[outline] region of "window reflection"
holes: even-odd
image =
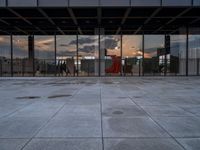
[[[143,70],[145,75],[163,75],[165,70],[164,71],[165,67],[164,64],[165,58],[164,60],[165,56],[164,39],[164,35],[145,35],[144,38],[144,61]]]
[[[186,35],[170,35],[170,70],[168,74],[171,75],[185,75],[186,73]]]
[[[189,75],[199,75],[200,73],[200,35],[196,34],[192,34],[194,35],[189,35],[189,44],[188,42],[189,46],[188,57],[189,58],[188,63],[188,71]],[[198,32],[196,31],[196,33],[200,33]]]
[[[10,36],[0,36],[0,76],[11,76],[11,53]]]
[[[106,36],[101,36],[100,40],[101,46],[100,50],[101,52],[101,75],[120,75],[121,71],[121,36],[119,35],[104,35]]]
[[[56,38],[57,42],[56,57],[56,65],[57,75],[60,76],[75,76],[77,71],[77,56],[76,58],[77,52],[77,45],[76,47],[77,41],[76,36],[72,36],[74,35],[70,36],[57,36]]]
[[[123,40],[122,47],[123,45],[122,51],[122,57],[123,73],[126,75],[139,75],[141,74],[142,66],[142,59],[143,55],[142,41],[142,36],[140,35],[125,35],[124,34],[122,42]]]
[[[38,76],[54,76],[55,74],[56,69],[55,64],[55,37],[53,36],[36,36],[34,37],[35,41],[34,40],[35,47],[34,45],[35,51],[35,75]]]
[[[94,35],[79,35],[78,38],[78,65],[79,75],[82,76],[97,76],[99,71],[99,52],[98,47],[99,49],[98,42],[98,36]]]
[[[13,36],[13,75],[16,76],[32,76],[33,74],[33,58],[32,60],[29,56],[28,40],[28,36]]]

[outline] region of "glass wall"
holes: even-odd
[[[186,44],[187,38],[186,40],[186,35],[170,35],[170,62],[167,74],[170,75],[186,75]]]
[[[56,36],[56,68],[57,76],[76,76],[77,74],[77,40],[77,36],[72,35],[66,36],[58,35],[60,36]]]
[[[0,36],[0,76],[11,76],[11,41],[10,36]]]
[[[200,36],[199,32],[200,30],[199,28],[195,28],[190,30],[190,33],[188,37],[189,38],[188,45],[189,49],[188,47],[188,74],[191,75],[199,75],[200,73],[200,45]]]
[[[36,36],[34,37],[34,41],[35,47],[34,45],[35,51],[35,61],[34,59],[35,76],[54,76],[56,73],[56,69],[55,62],[56,64],[55,57],[55,36]]]
[[[0,76],[60,76],[117,76],[164,75],[173,76],[188,75],[200,75],[200,32],[199,28],[193,28],[189,30],[189,34],[187,37],[185,28],[180,30],[180,34],[162,35],[92,35],[58,35],[56,36],[52,35],[46,36],[40,35],[33,36],[0,36]],[[12,37],[12,45],[11,42],[11,37]]]
[[[141,75],[142,71],[142,64],[143,52],[143,48],[142,44],[143,42],[142,35],[123,35],[122,44],[122,60],[123,74],[126,75],[132,75],[137,76]]]
[[[79,35],[78,38],[78,75],[81,76],[98,76],[99,74],[99,43],[98,36],[94,35]]]
[[[165,36],[163,35],[145,35],[144,38],[144,56],[143,69],[144,75],[164,75],[165,69]]]
[[[13,75],[16,76],[32,76],[33,74],[33,59],[29,57],[28,40],[28,36],[13,36]]]
[[[119,35],[102,35],[100,39],[100,47],[101,61],[101,75],[104,76],[104,75],[111,76],[117,76],[121,75],[122,66],[121,65],[121,36]]]

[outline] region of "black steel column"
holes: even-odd
[[[120,52],[121,58],[120,56],[121,60],[121,71],[120,75],[123,76],[123,67],[122,64],[123,66],[122,62],[122,58],[123,60],[122,55],[122,48],[123,50],[122,45],[123,40],[122,37],[122,32],[120,35]]]
[[[186,35],[187,33],[186,38],[186,76],[188,76],[188,69],[189,69],[188,65],[189,59],[188,61],[189,57],[188,58],[189,50],[189,29],[187,25],[186,30]]]
[[[11,34],[10,40],[11,44],[10,42],[11,46],[11,75],[13,78],[13,35]]]
[[[56,65],[57,57],[57,44],[56,31],[54,37],[54,42],[55,46],[54,44],[55,50],[54,62],[55,64],[55,76],[57,76],[57,65],[56,67],[57,63]]]
[[[98,36],[98,44],[99,58],[99,63],[98,61],[99,65],[99,73],[98,71],[99,78],[101,75],[101,49],[100,44],[101,44],[100,40],[101,36],[101,29],[99,26],[99,30],[97,31],[99,31]]]
[[[77,76],[79,76],[78,61],[78,48],[79,50],[78,41],[78,33],[77,31],[76,39],[76,43],[77,51],[76,52],[77,58],[76,62],[77,60],[77,67],[76,65],[77,69],[76,72],[77,70]]]
[[[34,39],[33,35],[29,35],[28,38],[28,51],[29,61],[31,61],[32,65],[32,70],[33,72],[32,71],[33,76],[35,76],[34,69],[35,71],[34,66]]]
[[[144,34],[143,32],[142,39],[142,76],[144,76],[144,41],[145,43],[144,38]]]
[[[164,67],[164,75],[166,76],[167,75],[168,65],[168,60],[167,55],[170,54],[170,35],[165,35],[165,54]]]
[[[197,60],[197,76],[199,76],[200,74],[199,73],[199,69],[200,65],[199,62],[200,64],[200,59],[198,57]]]

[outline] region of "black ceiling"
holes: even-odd
[[[141,33],[150,34],[158,34],[177,33],[179,28],[186,26],[195,27],[199,27],[200,21],[200,8],[196,7],[150,7],[126,8],[121,8],[0,8],[0,34],[42,34],[78,34],[95,34],[95,28],[104,28],[105,34],[143,34]]]

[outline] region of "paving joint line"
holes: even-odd
[[[100,89],[100,104],[101,118],[101,133],[102,139],[101,137],[102,141],[102,150],[106,149],[104,147],[104,140],[103,127],[103,119],[102,110],[103,112],[102,103],[102,95],[101,97],[102,93],[101,90],[102,86],[101,88],[101,83],[99,83]]]
[[[67,102],[63,104],[53,116],[52,114],[52,117],[45,122],[33,135],[24,145],[20,150],[24,150],[24,149],[32,140],[32,139],[36,138],[35,137],[41,130],[42,129],[57,115],[67,103]],[[82,85],[82,87],[78,89],[72,97],[69,98],[72,99],[83,87]]]
[[[134,102],[134,100],[129,96],[128,96],[131,101],[145,112],[151,120],[155,123],[164,131],[178,144],[182,149],[183,147],[183,150],[187,150],[182,144],[177,141],[175,137],[174,137],[163,127],[156,121],[153,119],[151,115],[149,115],[149,113],[144,110],[141,106]]]

